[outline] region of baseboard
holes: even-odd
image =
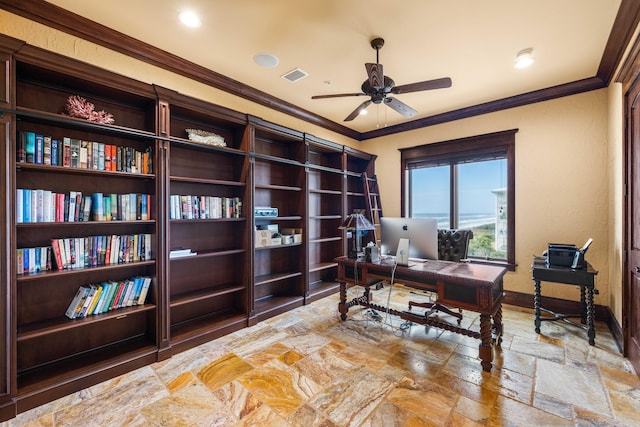
[[[609,307],[595,304],[595,320],[604,322],[607,324],[620,351],[623,352],[623,333],[621,327],[613,315]],[[541,296],[541,305],[550,310],[559,313],[580,313],[580,302],[556,298]],[[505,304],[532,309],[534,308],[533,304],[534,298],[533,294],[510,291],[505,291],[505,298],[503,302]]]

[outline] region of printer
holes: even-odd
[[[547,261],[547,265],[558,267],[569,267],[575,269],[579,269],[586,268],[586,264],[584,256],[593,241],[590,237],[581,249],[572,244],[567,244],[549,243],[546,253]]]

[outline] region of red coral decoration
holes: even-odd
[[[95,111],[95,107],[93,103],[89,102],[84,98],[76,95],[73,95],[68,98],[66,109],[67,114],[73,117],[85,119],[89,121],[105,124],[113,124],[115,121],[112,114],[108,113],[103,110],[99,111]]]

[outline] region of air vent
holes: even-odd
[[[308,74],[308,73],[298,68],[296,68],[292,70],[281,76],[286,80],[288,80],[288,81],[293,83],[309,75]]]

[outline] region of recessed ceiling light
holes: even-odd
[[[515,63],[515,68],[525,68],[530,66],[536,61],[532,54],[533,48],[522,49],[516,56]]]
[[[279,59],[275,55],[268,53],[259,53],[254,56],[254,62],[262,67],[269,68],[276,67],[279,63]]]
[[[366,115],[368,113],[366,108],[361,108],[359,111],[359,115]]]
[[[192,28],[196,28],[200,26],[201,22],[199,17],[195,12],[191,11],[184,11],[179,14],[179,18],[182,23],[187,26]]]

